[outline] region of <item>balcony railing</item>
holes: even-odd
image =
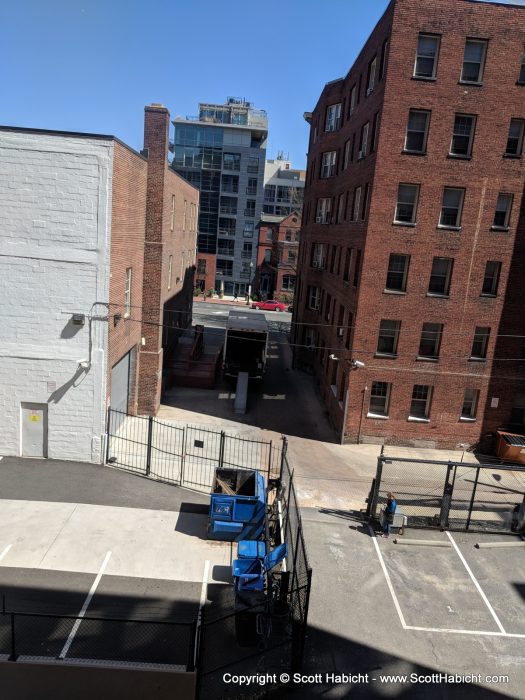
[[[244,211],[244,215],[249,217],[254,218],[255,216],[255,209],[245,209]]]
[[[219,246],[217,250],[217,254],[219,255],[223,255],[231,257],[235,256],[234,255],[234,249],[228,248],[224,248]]]
[[[236,216],[237,214],[237,210],[232,210],[229,208],[224,206],[220,206],[220,213],[222,214],[226,214],[230,216]]]
[[[241,254],[241,258],[246,259],[251,259],[252,255],[252,253],[251,251],[247,252],[248,251],[242,251]]]
[[[246,187],[246,194],[251,195],[256,195],[257,193],[257,188],[250,187]]]

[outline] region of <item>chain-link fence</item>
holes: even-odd
[[[165,482],[207,492],[211,489],[216,467],[258,470],[264,474],[268,480],[279,478],[281,449],[270,441],[256,440],[196,426],[179,426],[163,420],[145,416],[133,416],[111,408],[108,411],[106,452],[106,463]]]
[[[369,515],[377,520],[390,492],[396,496],[397,512],[406,516],[408,527],[436,527],[446,529],[495,532],[512,532],[523,529],[525,525],[525,468],[520,466],[421,460],[381,455],[378,459],[376,475],[369,499]]]

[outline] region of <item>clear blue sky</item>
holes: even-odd
[[[244,97],[269,113],[270,129],[267,157],[275,157],[277,149],[289,154],[295,167],[305,167],[308,129],[301,115],[313,108],[324,84],[347,73],[365,40],[388,5],[388,0],[145,0],[0,0],[0,123],[8,125],[113,134],[138,150],[142,147],[143,107],[152,102],[165,103],[173,116],[197,114],[198,101],[223,102],[227,96]]]

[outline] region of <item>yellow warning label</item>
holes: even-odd
[[[33,414],[29,416],[30,421],[35,422],[39,422],[40,420],[40,416],[35,414]]]

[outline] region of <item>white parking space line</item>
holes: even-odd
[[[2,561],[12,547],[12,544],[8,544],[1,553],[0,556],[0,562]]]
[[[79,627],[83,617],[84,617],[87,610],[96,590],[111,556],[112,552],[108,551],[97,575],[85,600],[77,619],[74,624],[67,640],[58,658],[64,659],[67,654]]]
[[[403,629],[408,629],[396,595],[389,575],[381,553],[378,545],[376,536],[374,532],[370,526],[368,526],[376,551],[378,557],[384,574],[397,612]]]
[[[481,587],[456,543],[449,531],[445,531],[452,544],[475,586],[487,607],[502,634],[506,634],[505,630]]]
[[[197,618],[194,653],[194,663],[196,664],[197,660],[198,640],[199,640],[200,630],[202,623],[202,612],[206,602],[207,589],[210,565],[210,561],[206,559],[205,563],[202,582],[201,593]]]
[[[437,633],[453,634],[474,635],[511,638],[520,638],[525,639],[525,634],[501,632],[480,630],[466,630],[458,629],[436,628],[413,626],[407,626],[406,629],[410,631],[419,631]]]

